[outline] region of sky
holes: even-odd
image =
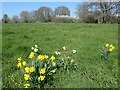
[[[64,6],[68,7],[71,12],[71,16],[75,16],[75,12],[76,12],[77,5],[81,4],[81,2],[2,2],[2,15],[5,14],[7,14],[10,18],[14,15],[18,15],[19,17],[20,12],[25,11],[29,11],[30,12],[34,10],[36,10],[41,7],[43,6],[47,6],[51,8],[52,8],[53,11],[56,7],[60,6]]]

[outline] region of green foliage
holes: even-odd
[[[29,23],[11,24],[7,23],[9,24],[3,24],[2,31],[2,88],[23,88],[23,74],[22,76],[19,70],[17,70],[16,63],[16,58],[20,57],[21,56],[27,62],[32,63],[32,61],[28,58],[31,51],[29,47],[35,44],[36,44],[40,47],[40,51],[43,55],[47,54],[48,55],[54,55],[54,53],[50,53],[55,50],[58,51],[64,45],[71,49],[76,49],[77,53],[72,56],[78,66],[77,72],[64,73],[60,73],[54,74],[54,84],[50,86],[50,85],[46,84],[45,87],[48,88],[117,88],[118,84],[117,80],[119,79],[118,76],[118,25],[116,24],[83,24],[75,23],[77,24],[71,23],[56,23],[58,24],[52,23]],[[114,51],[110,56],[106,62],[97,58],[98,59],[94,58],[99,55],[100,56],[98,45],[103,47],[106,42],[112,43],[116,47]]]

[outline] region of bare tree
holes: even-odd
[[[36,10],[31,12],[30,13],[31,21],[34,22],[36,22],[38,19],[37,11]]]
[[[48,7],[41,7],[41,9],[40,7],[36,13],[40,21],[45,22],[51,22],[52,21],[52,17],[53,13],[52,9]]]
[[[93,8],[93,12],[94,12],[98,11],[97,12],[99,11],[100,13],[99,18],[103,19],[102,20],[102,24],[103,23],[111,22],[113,18],[117,16],[118,14],[119,12],[120,14],[120,11],[118,7],[120,4],[120,2],[110,2],[112,1],[107,2],[103,2],[99,1],[100,2],[94,2],[90,3],[89,2],[90,8]],[[95,13],[95,14],[96,14],[97,13]]]
[[[90,14],[89,9],[89,4],[86,2],[84,2],[84,3],[77,6],[77,12],[76,13],[79,18],[80,21],[86,22],[87,20],[88,15]]]
[[[20,17],[23,22],[27,23],[31,21],[31,19],[30,15],[28,11],[23,11],[20,13]]]
[[[12,20],[14,23],[18,23],[19,21],[19,17],[16,15],[14,15],[12,19]]]
[[[10,21],[8,15],[6,14],[4,14],[2,20],[4,23],[8,23]]]
[[[57,7],[54,12],[55,17],[57,15],[66,15],[70,16],[70,12],[69,8],[68,8],[64,6],[59,6],[61,7]]]

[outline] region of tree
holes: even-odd
[[[89,4],[86,2],[84,2],[84,3],[77,6],[77,12],[76,13],[79,18],[80,21],[83,22],[87,22],[88,15],[90,14],[89,9]]]
[[[102,23],[112,22],[114,20],[112,20],[115,16],[116,18],[116,16],[120,11],[118,7],[120,4],[120,2],[113,2],[109,1],[107,2],[103,2],[100,0],[98,1],[100,2],[91,2],[90,4],[90,8],[94,8],[91,10],[94,12],[99,11],[101,15],[98,16],[101,18],[102,18]],[[95,12],[94,14],[96,14]]]
[[[39,19],[38,16],[37,10],[30,12],[31,21],[34,22],[35,22]]]
[[[20,17],[23,22],[27,23],[31,21],[31,19],[30,15],[28,11],[23,11],[20,13]]]
[[[2,20],[4,23],[8,23],[10,21],[8,15],[6,14],[4,14]]]
[[[14,15],[12,19],[14,23],[18,23],[19,21],[19,17],[16,15]]]
[[[51,22],[52,21],[52,17],[53,13],[52,9],[48,7],[42,7],[40,8],[39,8],[37,12],[36,12],[38,17],[40,21],[45,22]]]
[[[67,7],[63,6],[62,6],[55,8],[54,13],[55,17],[57,15],[61,16],[59,15],[66,15],[70,16],[70,11]]]

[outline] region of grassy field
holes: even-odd
[[[78,72],[72,72],[69,74],[58,74],[54,77],[56,77],[55,82],[51,87],[58,88],[56,87],[63,88],[102,88],[100,87],[109,88],[114,88],[118,87],[118,82],[117,84],[118,76],[118,25],[116,24],[80,24],[68,23],[64,24],[56,23],[58,24],[52,23],[36,23],[24,24],[20,23],[22,24],[3,24],[2,35],[2,72],[2,83],[3,88],[19,88],[23,87],[22,84],[22,78],[20,74],[17,69],[16,62],[18,57],[21,56],[25,58],[31,50],[30,48],[36,44],[41,48],[41,52],[43,52],[49,54],[53,53],[55,50],[59,50],[64,46],[65,46],[70,49],[74,49],[78,50],[74,57],[79,68],[78,67]],[[109,59],[105,61],[105,60],[100,59],[100,57],[99,48],[103,47],[106,43],[112,43],[116,47],[114,52],[110,55]],[[46,87],[50,88],[50,86],[46,84]]]

